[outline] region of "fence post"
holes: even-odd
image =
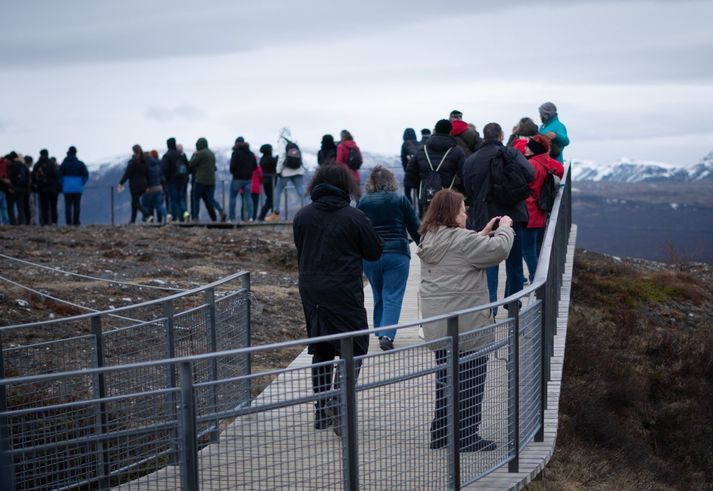
[[[540,404],[539,425],[540,427],[535,436],[535,442],[544,442],[544,416],[547,405],[548,364],[549,359],[547,356],[546,341],[548,305],[547,295],[547,282],[537,290],[536,295],[540,302],[540,356]]]
[[[110,190],[110,203],[111,211],[110,209],[111,215],[111,225],[114,226],[115,224],[115,197],[114,188],[113,186],[109,186]]]
[[[460,414],[459,405],[460,396],[459,392],[460,382],[460,359],[458,316],[448,317],[447,324],[447,335],[451,341],[451,355],[447,369],[450,374],[451,386],[451,390],[447,391],[448,397],[448,405],[451,409],[447,412],[448,424],[450,428],[449,463],[450,467],[449,478],[449,490],[459,491],[461,487],[460,466]]]
[[[356,398],[356,370],[353,351],[353,338],[341,338],[340,345],[340,357],[343,362],[343,380],[336,380],[334,385],[342,388],[341,399],[338,406],[342,417],[340,423],[347,427],[342,440],[344,479],[345,483],[344,490],[354,491],[359,489],[358,474],[358,452],[357,429]]]
[[[95,431],[98,436],[102,435],[106,432],[107,422],[106,403],[102,401],[106,398],[106,388],[105,375],[102,371],[94,375],[93,379],[94,397],[100,401],[96,404],[95,427]],[[100,437],[97,441],[97,455],[96,470],[100,489],[106,489],[110,487],[110,461],[108,447],[107,443]],[[105,367],[104,346],[102,332],[101,316],[93,316],[91,319],[91,327],[92,333],[95,339],[95,355],[94,360],[95,368],[101,368]]]
[[[198,491],[198,469],[196,433],[196,418],[194,397],[193,390],[193,375],[191,363],[186,361],[180,363],[180,382],[181,404],[181,423],[179,427],[181,452],[181,475],[182,489],[185,491]]]
[[[508,472],[519,472],[520,412],[519,390],[520,386],[520,321],[519,317],[520,301],[516,300],[509,304],[508,315],[512,320],[512,326],[510,330],[511,341],[509,344],[509,357],[511,361],[510,367],[511,371],[508,378],[509,386],[509,402],[508,406],[510,413],[508,420],[511,426],[509,434],[513,435],[513,439],[510,443],[510,454],[514,454],[508,465]]]
[[[247,293],[246,326],[246,331],[244,341],[242,347],[248,347],[252,346],[251,339],[252,334],[251,329],[251,282],[250,273],[247,272],[241,276],[241,288],[245,289]],[[252,378],[246,378],[244,391],[244,401],[240,401],[244,404],[250,405],[251,401],[251,394]],[[246,373],[243,375],[248,375],[252,374],[251,361],[251,353],[244,353]]]
[[[0,473],[3,477],[0,480],[0,491],[13,491],[15,488],[15,472],[12,457],[9,455],[12,445],[9,434],[8,422],[8,418],[3,415],[7,408],[7,386],[3,384],[0,387]],[[0,380],[5,379],[2,335],[0,333]]]
[[[208,349],[209,353],[214,353],[218,351],[217,346],[217,328],[215,298],[215,292],[214,288],[209,288],[204,292],[205,298],[205,302],[208,307],[207,339]],[[210,369],[209,380],[213,382],[218,380],[218,361],[216,357],[210,358]],[[212,412],[215,414],[218,410],[218,388],[214,383],[211,387]],[[219,420],[214,420],[212,428],[210,432],[210,441],[214,443],[219,441]]]
[[[163,303],[163,312],[166,319],[165,342],[165,346],[166,358],[175,358],[175,331],[174,306],[172,300],[168,300]],[[177,407],[178,403],[175,392],[171,392],[168,396],[168,414],[172,421],[178,422],[178,418]],[[177,384],[176,370],[174,365],[168,365],[166,373],[166,383],[168,388],[175,388]],[[175,465],[177,462],[178,449],[174,443],[171,455],[171,463]]]

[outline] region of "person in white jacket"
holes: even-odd
[[[422,240],[417,252],[421,262],[421,275],[420,292],[422,316],[426,318],[488,304],[489,298],[485,268],[498,264],[507,258],[514,240],[511,217],[495,217],[479,232],[465,228],[467,216],[463,195],[453,190],[443,189],[435,194],[419,229]],[[488,357],[486,348],[495,341],[494,330],[488,329],[461,338],[460,345],[459,395],[460,451],[490,451],[496,448],[496,443],[479,436],[479,429]],[[437,364],[441,367],[437,373],[435,414],[431,426],[431,449],[445,448],[447,442],[447,413],[448,409],[447,388],[448,381],[446,369],[447,351],[443,344],[431,344]],[[484,309],[476,312],[459,316],[458,321],[459,333],[465,333],[494,322],[491,309]],[[427,342],[447,336],[447,321],[423,324],[424,337]]]
[[[280,208],[284,190],[288,182],[292,182],[296,193],[300,200],[300,207],[304,206],[304,190],[303,179],[305,171],[299,147],[293,142],[287,140],[286,150],[285,155],[281,158],[276,171],[279,176],[274,196],[274,200],[273,213],[266,217],[266,221],[272,222],[280,220]]]

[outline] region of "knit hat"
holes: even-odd
[[[431,130],[427,128],[423,128],[422,130],[421,128],[421,133],[422,137],[425,136],[430,136],[431,134]]]
[[[527,147],[532,151],[534,155],[549,153],[550,145],[548,139],[542,135],[533,135],[527,142]]]
[[[553,117],[557,115],[557,109],[553,102],[546,102],[539,107],[539,112],[540,116],[543,121],[549,121]]]
[[[67,155],[76,155],[77,151],[77,150],[75,146],[70,146],[68,150]]]
[[[451,122],[445,119],[440,119],[436,124],[434,130],[436,134],[449,135],[452,128],[452,126]]]
[[[48,151],[47,149],[43,149],[41,150],[40,151],[40,156],[44,157],[48,157]]]

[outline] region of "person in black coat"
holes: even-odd
[[[534,171],[527,158],[514,147],[503,146],[504,135],[501,127],[498,123],[488,123],[483,130],[484,142],[481,148],[466,160],[463,170],[464,187],[471,204],[469,208],[468,228],[479,231],[492,218],[506,215],[512,218],[515,237],[510,253],[506,261],[506,271],[507,277],[505,293],[506,297],[522,290],[524,283],[522,248],[522,236],[529,217],[525,199],[512,206],[504,206],[489,198],[489,187],[490,161],[500,152],[504,152],[509,159],[522,167],[528,182],[534,181]],[[498,265],[486,269],[491,303],[497,299]]]
[[[233,222],[236,218],[236,199],[239,193],[241,196],[241,216],[245,211],[246,220],[253,216],[253,205],[251,197],[252,173],[256,170],[258,165],[256,157],[250,149],[249,143],[245,141],[243,137],[238,137],[233,148],[230,164],[230,171],[232,176],[231,187],[229,197],[229,219]]]
[[[406,172],[410,161],[414,159],[419,147],[419,146],[414,128],[406,128],[403,133],[403,139],[400,156],[403,170],[404,170],[404,178],[403,182],[404,188],[404,194],[411,202],[414,207],[417,206],[417,199],[416,195],[419,182],[413,182]]]
[[[261,157],[259,163],[264,176],[263,187],[266,198],[265,202],[259,213],[258,221],[264,221],[268,212],[273,210],[273,205],[274,185],[277,175],[277,170],[278,157],[272,155],[273,147],[269,144],[264,144],[260,147]]]
[[[60,185],[58,175],[58,166],[49,157],[48,150],[42,148],[39,158],[35,164],[32,171],[32,180],[34,189],[38,193],[40,207],[39,219],[40,225],[57,224],[58,220],[57,207],[57,202]]]
[[[368,329],[367,314],[365,309],[362,278],[363,272],[363,260],[374,261],[380,258],[383,248],[383,242],[364,213],[350,205],[350,198],[358,193],[356,183],[346,167],[335,165],[326,165],[318,168],[309,186],[312,202],[297,213],[293,221],[293,234],[297,251],[299,274],[299,289],[309,338]],[[328,362],[340,354],[339,341],[314,343],[309,345],[308,352],[313,355],[313,364]],[[312,369],[313,391],[317,393],[330,390],[332,385],[332,364]],[[316,404],[315,427],[322,430],[333,423],[328,414],[328,401],[322,400]],[[368,352],[368,334],[352,337],[355,357]],[[341,428],[337,419],[334,423],[337,433]]]
[[[318,165],[320,166],[328,164],[332,164],[336,163],[336,158],[337,146],[334,140],[334,137],[330,134],[326,134],[322,137],[320,149],[317,155]]]
[[[448,120],[442,119],[437,122],[433,134],[429,138],[426,144],[418,148],[414,159],[407,165],[406,178],[413,183],[418,182],[420,204],[426,207],[424,188],[424,182],[431,169],[436,170],[441,178],[442,188],[451,188],[463,193],[462,180],[462,172],[465,155],[463,151],[458,145],[454,137],[450,135],[452,127]]]
[[[132,147],[133,155],[127,166],[119,184],[119,191],[122,191],[124,183],[128,180],[131,197],[131,216],[130,223],[135,223],[138,210],[140,210],[145,221],[147,214],[141,203],[141,197],[146,190],[148,183],[148,162],[141,146],[137,144]]]

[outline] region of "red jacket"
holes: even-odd
[[[518,150],[524,155],[525,155],[525,149],[527,145],[529,139],[526,137],[520,137],[513,142],[512,146]]]
[[[360,182],[360,178],[359,171],[351,169],[347,166],[347,162],[349,154],[350,149],[355,149],[360,155],[360,150],[356,143],[352,140],[346,140],[339,143],[337,147],[336,163],[345,167],[350,171],[356,180],[357,184]]]
[[[529,161],[535,172],[534,180],[530,184],[531,196],[527,198],[526,203],[529,215],[528,228],[544,228],[546,223],[546,213],[539,209],[536,204],[538,198],[548,170],[553,169],[555,175],[562,178],[564,171],[563,165],[559,162],[551,158],[547,153],[529,157]]]
[[[262,167],[258,166],[252,173],[251,190],[251,194],[260,194],[260,189],[264,179],[264,175]]]

